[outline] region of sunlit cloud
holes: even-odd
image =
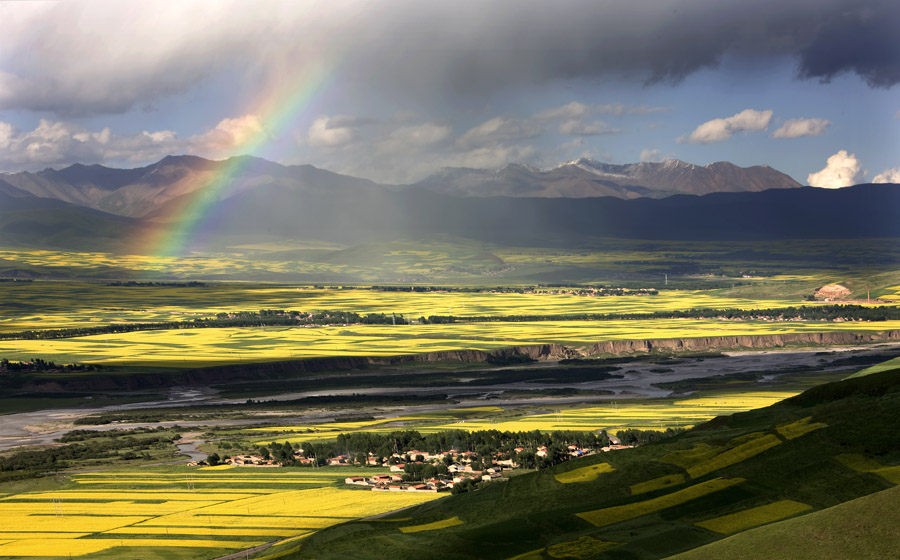
[[[809,136],[818,136],[824,134],[832,122],[819,118],[812,118],[808,119],[798,118],[788,120],[780,127],[772,133],[772,138],[795,138]]]
[[[703,144],[727,140],[734,134],[738,132],[757,132],[766,130],[770,124],[773,114],[772,110],[759,111],[751,109],[746,109],[730,117],[713,119],[700,125],[688,135],[680,137],[676,140],[680,143]]]
[[[828,158],[825,168],[817,172],[808,174],[807,181],[810,186],[833,189],[851,186],[861,183],[864,179],[865,173],[861,164],[854,154],[850,154],[845,150],[841,150]]]

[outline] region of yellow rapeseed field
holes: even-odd
[[[802,436],[813,431],[827,427],[827,424],[819,422],[812,422],[812,417],[806,417],[794,422],[777,426],[776,430],[780,435],[789,440]]]
[[[440,495],[425,493],[377,493],[327,486],[344,477],[346,473],[322,473],[254,471],[262,483],[290,485],[281,489],[256,488],[241,492],[184,488],[179,490],[150,491],[139,487],[148,481],[181,484],[191,480],[194,485],[219,483],[224,487],[235,480],[234,470],[194,471],[190,474],[148,471],[84,473],[74,476],[74,486],[68,489],[8,495],[0,499],[0,557],[72,557],[112,550],[118,547],[153,548],[167,547],[175,559],[179,548],[241,549],[282,537],[293,537],[346,521],[378,514],[437,499]],[[85,484],[95,488],[107,485],[101,490],[84,490]]]
[[[119,547],[161,548],[168,547],[173,547],[225,549],[243,549],[263,544],[264,541],[239,541],[217,540],[183,539],[92,539],[81,538],[77,539],[52,539],[45,541],[32,539],[15,541],[0,546],[0,557],[63,557],[78,556],[95,553]]]
[[[594,557],[599,553],[622,546],[624,543],[605,541],[588,536],[584,536],[575,540],[549,546],[546,550],[548,555],[553,558],[573,558],[577,560],[586,560]]]
[[[730,534],[757,526],[788,518],[811,509],[811,505],[789,500],[780,501],[731,514],[695,523],[699,527],[722,534]]]
[[[867,472],[876,474],[889,481],[894,484],[900,485],[900,466],[884,466],[875,460],[856,454],[843,454],[835,457],[836,460],[848,467],[859,472]]]
[[[665,488],[682,484],[686,481],[685,477],[681,474],[670,474],[672,475],[667,475],[632,485],[629,487],[631,495],[637,495]]]
[[[650,514],[724,489],[744,481],[741,477],[728,479],[716,478],[663,496],[621,506],[617,506],[584,512],[575,515],[598,527],[609,525],[644,515]]]
[[[455,516],[450,518],[430,523],[404,527],[400,527],[399,530],[404,533],[411,533],[435,530],[452,527],[464,524],[464,522],[457,516]]]
[[[693,478],[698,478],[709,473],[743,461],[749,458],[759,454],[782,443],[777,437],[771,434],[759,434],[759,436],[749,440],[731,449],[724,451],[705,461],[699,463],[687,469],[688,474]]]
[[[555,474],[555,479],[563,484],[574,483],[587,482],[595,480],[600,474],[614,471],[615,470],[609,463],[599,463],[597,464],[578,468],[562,473]]]
[[[553,343],[584,347],[599,341],[641,339],[658,339],[838,331],[876,331],[900,328],[900,321],[847,323],[736,321],[678,319],[655,319],[639,321],[551,321],[520,323],[470,323],[415,325],[363,325],[312,327],[257,327],[159,330],[68,338],[32,340],[0,340],[0,354],[14,360],[26,360],[35,356],[61,363],[94,363],[112,365],[192,366],[247,362],[258,362],[332,356],[389,356],[464,349],[491,350],[519,345]]]

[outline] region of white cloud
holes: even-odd
[[[825,133],[828,126],[832,123],[827,120],[819,118],[811,118],[809,119],[797,118],[787,120],[783,125],[772,133],[772,138],[795,138],[809,136],[817,136]]]
[[[400,127],[392,131],[389,136],[389,139],[399,142],[405,147],[411,148],[429,146],[443,142],[449,138],[452,132],[452,128],[447,125],[440,125],[428,122],[420,125]]]
[[[639,157],[641,162],[658,162],[662,161],[662,152],[658,149],[643,149],[640,153]]]
[[[236,118],[227,118],[220,121],[214,129],[203,135],[193,139],[193,143],[198,144],[203,147],[205,151],[214,150],[227,150],[234,147],[239,146],[263,133],[263,126],[258,116],[249,114]]]
[[[375,139],[366,146],[361,146],[360,151],[374,153],[378,159],[370,162],[373,167],[378,167],[378,160],[389,159],[393,161],[401,160],[408,155],[434,149],[446,143],[452,135],[452,128],[448,125],[428,122],[416,125],[401,126],[386,133],[383,137]]]
[[[620,116],[627,114],[636,115],[643,115],[658,112],[671,110],[671,107],[659,107],[633,106],[616,103],[597,105],[588,105],[577,101],[573,101],[565,105],[546,110],[535,115],[536,120],[546,121],[583,119],[593,114],[606,114]]]
[[[855,154],[850,154],[845,150],[841,150],[828,158],[824,169],[808,175],[807,181],[810,186],[825,188],[838,188],[850,186],[861,183],[865,174],[860,162],[856,159]]]
[[[894,118],[896,119],[900,119],[900,110],[897,110],[899,111],[895,114]]]
[[[872,182],[875,183],[900,183],[900,167],[886,170],[879,174],[875,176]]]
[[[347,122],[339,116],[333,118],[324,115],[315,119],[308,131],[308,140],[311,145],[319,147],[339,147],[347,144],[351,142],[357,137],[354,128],[350,126],[340,126]]]
[[[510,163],[519,163],[526,162],[537,155],[537,150],[532,146],[520,146],[498,146],[478,148],[462,153],[450,158],[446,161],[446,165],[478,168],[498,168]]]
[[[535,116],[536,119],[544,121],[579,119],[590,115],[593,110],[591,106],[575,101],[573,101],[563,106],[546,110],[539,113]]]
[[[504,117],[496,117],[472,128],[459,138],[458,143],[461,147],[468,149],[510,142],[537,136],[543,132],[543,128],[537,123],[527,119],[519,119]]]
[[[615,134],[622,131],[619,129],[613,128],[601,121],[595,121],[591,123],[587,123],[582,121],[573,119],[563,122],[559,128],[560,133],[568,135],[579,136],[591,136],[607,134]]]
[[[734,133],[742,131],[749,132],[756,132],[766,130],[770,124],[773,114],[773,110],[758,111],[751,109],[746,109],[730,117],[714,119],[706,122],[697,127],[689,136],[683,136],[676,139],[680,143],[702,144],[723,141],[729,139]]]
[[[671,110],[671,107],[658,107],[636,106],[632,106],[615,103],[613,104],[597,105],[593,107],[597,113],[606,114],[610,114],[618,116],[625,114],[644,115],[658,112],[662,112]]]
[[[0,149],[4,149],[8,148],[11,142],[16,131],[15,127],[11,123],[0,122]]]
[[[190,153],[213,158],[219,158],[231,156],[255,135],[263,134],[262,124],[256,115],[245,115],[240,117],[223,119],[217,126],[203,133],[182,139],[172,130],[144,131],[131,134],[116,134],[108,127],[98,131],[93,131],[73,123],[41,119],[34,130],[22,131],[8,123],[0,122],[0,169],[14,171],[39,169],[50,166],[58,167],[76,163],[94,163],[122,165],[147,163],[171,154]]]

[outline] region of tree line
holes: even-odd
[[[284,326],[346,324],[389,324],[403,325],[409,323],[404,317],[398,314],[375,313],[363,315],[354,312],[340,311],[324,311],[305,313],[296,311],[263,310],[256,312],[245,311],[232,313],[220,313],[214,318],[199,318],[189,321],[114,323],[102,326],[44,330],[33,330],[5,333],[0,333],[0,339],[11,339],[30,340],[68,338],[108,334],[115,334],[139,331],[209,328],[218,328]]]
[[[137,438],[132,435],[117,437],[92,437],[80,442],[45,449],[20,451],[0,457],[0,481],[32,477],[70,467],[78,461],[115,458],[125,460],[150,459],[150,455],[146,450],[150,448],[168,446],[181,437],[179,434],[167,434]]]
[[[434,315],[417,319],[420,324],[434,324],[500,322],[584,321],[675,319],[681,318],[698,319],[759,320],[787,321],[791,320],[814,321],[877,321],[900,320],[900,307],[882,306],[873,307],[848,304],[775,308],[762,310],[697,308],[643,313],[570,314],[469,316]],[[69,338],[105,334],[115,334],[139,331],[208,328],[218,328],[350,324],[405,325],[411,321],[401,314],[373,313],[365,315],[346,311],[329,311],[307,312],[276,310],[261,310],[256,312],[246,311],[218,314],[214,317],[196,319],[189,321],[177,321],[150,323],[114,323],[102,326],[0,333],[0,339],[19,339],[23,340]]]
[[[93,364],[57,364],[52,361],[47,361],[40,358],[34,358],[31,362],[19,361],[11,361],[5,357],[0,360],[0,372],[33,373],[52,371],[77,372],[98,371],[102,369],[102,366]]]
[[[416,430],[401,430],[385,434],[362,432],[339,434],[333,442],[305,442],[300,446],[306,457],[315,458],[321,464],[325,464],[328,458],[343,455],[363,465],[369,453],[382,458],[390,458],[395,454],[403,455],[411,451],[422,451],[434,454],[451,450],[474,452],[479,460],[499,454],[512,458],[526,468],[534,468],[540,465],[547,466],[568,456],[568,445],[574,445],[585,450],[609,446],[609,440],[605,432],[597,433],[590,431],[565,431],[543,432],[538,430],[518,432],[493,430],[468,431],[460,430],[448,430],[432,433],[423,434]],[[544,459],[535,454],[538,447],[547,447],[547,455]],[[520,447],[526,450],[516,454],[514,450]]]

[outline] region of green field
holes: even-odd
[[[607,282],[624,278],[662,286],[667,273],[671,283],[720,281],[723,277],[745,283],[741,290],[762,286],[766,292],[776,291],[798,299],[824,283],[846,281],[852,290],[873,288],[873,296],[892,293],[884,288],[900,285],[900,278],[892,268],[900,256],[896,239],[737,241],[665,241],[592,238],[576,248],[553,247],[555,241],[549,238],[545,247],[527,247],[489,244],[458,238],[404,239],[351,246],[329,243],[270,238],[222,243],[206,252],[169,257],[103,252],[76,252],[46,249],[61,246],[52,236],[37,251],[11,247],[0,248],[0,269],[23,270],[56,278],[106,279],[116,278],[368,283],[375,282],[485,285],[530,284],[537,282]]]

